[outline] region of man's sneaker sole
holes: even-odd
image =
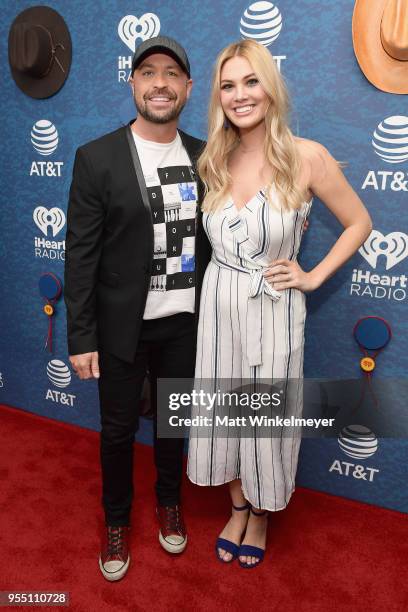
[[[187,535],[185,538],[183,542],[179,544],[173,544],[167,541],[162,535],[161,531],[159,531],[159,541],[161,545],[166,551],[170,553],[177,554],[183,552],[186,547],[187,543]]]
[[[102,564],[101,557],[99,557],[99,566],[102,573],[105,579],[109,581],[115,581],[119,580],[125,576],[129,567],[130,561],[130,555],[129,555],[127,560],[123,567],[116,571],[112,572],[110,572],[106,571]]]

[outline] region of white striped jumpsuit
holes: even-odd
[[[222,208],[214,213],[203,213],[203,224],[213,249],[212,259],[207,268],[201,292],[195,379],[195,387],[225,388],[226,381],[244,379],[268,381],[295,379],[301,382],[303,375],[304,328],[306,311],[304,293],[294,288],[277,292],[263,279],[262,272],[275,259],[296,260],[302,237],[305,220],[309,214],[312,202],[304,203],[299,210],[285,211],[268,204],[265,191],[261,190],[239,211],[230,198]],[[301,437],[293,432],[282,431],[269,437],[257,437],[256,430],[248,438],[235,434],[220,436],[215,427],[210,435],[200,436],[200,427],[192,427],[190,431],[188,463],[188,476],[192,482],[201,485],[220,485],[240,477],[244,496],[254,507],[275,511],[285,508],[293,492]],[[302,387],[290,395],[290,414],[302,416]],[[198,406],[192,410],[192,416],[213,414],[207,408]]]

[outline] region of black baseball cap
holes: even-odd
[[[169,37],[163,36],[158,36],[144,41],[139,45],[134,54],[132,62],[132,76],[134,71],[146,57],[154,53],[163,53],[172,57],[179,65],[190,79],[190,65],[186,51],[177,41]]]

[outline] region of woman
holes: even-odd
[[[302,379],[305,308],[305,293],[316,289],[347,261],[368,237],[372,227],[368,212],[342,173],[337,162],[321,144],[293,136],[287,124],[289,102],[286,87],[269,52],[257,42],[246,40],[227,46],[216,61],[209,111],[209,138],[198,164],[199,173],[206,187],[203,223],[213,248],[213,255],[205,276],[201,297],[196,370],[196,381],[210,380],[214,390],[226,380],[245,379],[253,380]],[[193,482],[202,485],[218,485],[229,482],[232,505],[232,515],[216,542],[216,554],[221,561],[229,562],[238,557],[240,566],[253,568],[264,558],[268,512],[286,508],[293,491],[301,436],[288,435],[257,437],[255,429],[252,436],[239,438],[228,431],[219,436],[213,427],[209,436],[197,428],[190,432],[188,475]],[[320,198],[345,228],[330,251],[318,265],[306,273],[296,261],[305,222],[310,212],[313,195]],[[293,414],[299,415],[302,409],[301,392],[286,399]],[[212,416],[205,406],[196,413]]]

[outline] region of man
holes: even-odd
[[[143,382],[148,370],[151,383],[152,404],[156,405],[156,378],[193,377],[199,293],[203,274],[210,256],[210,247],[202,228],[200,210],[202,187],[197,181],[195,164],[204,143],[176,129],[178,118],[191,92],[190,64],[185,51],[174,39],[160,36],[141,43],[134,55],[130,83],[138,115],[136,121],[79,148],[76,155],[69,201],[66,242],[65,292],[70,360],[73,368],[81,379],[98,378],[101,420],[100,448],[106,528],[99,563],[102,574],[108,580],[118,580],[126,574],[130,562],[129,547],[130,516],[133,493],[133,444],[138,425],[138,411]],[[157,439],[157,424],[155,418],[154,453],[157,476],[156,489],[160,544],[169,552],[178,553],[184,550],[187,540],[180,501],[180,489],[182,477],[183,439]]]

